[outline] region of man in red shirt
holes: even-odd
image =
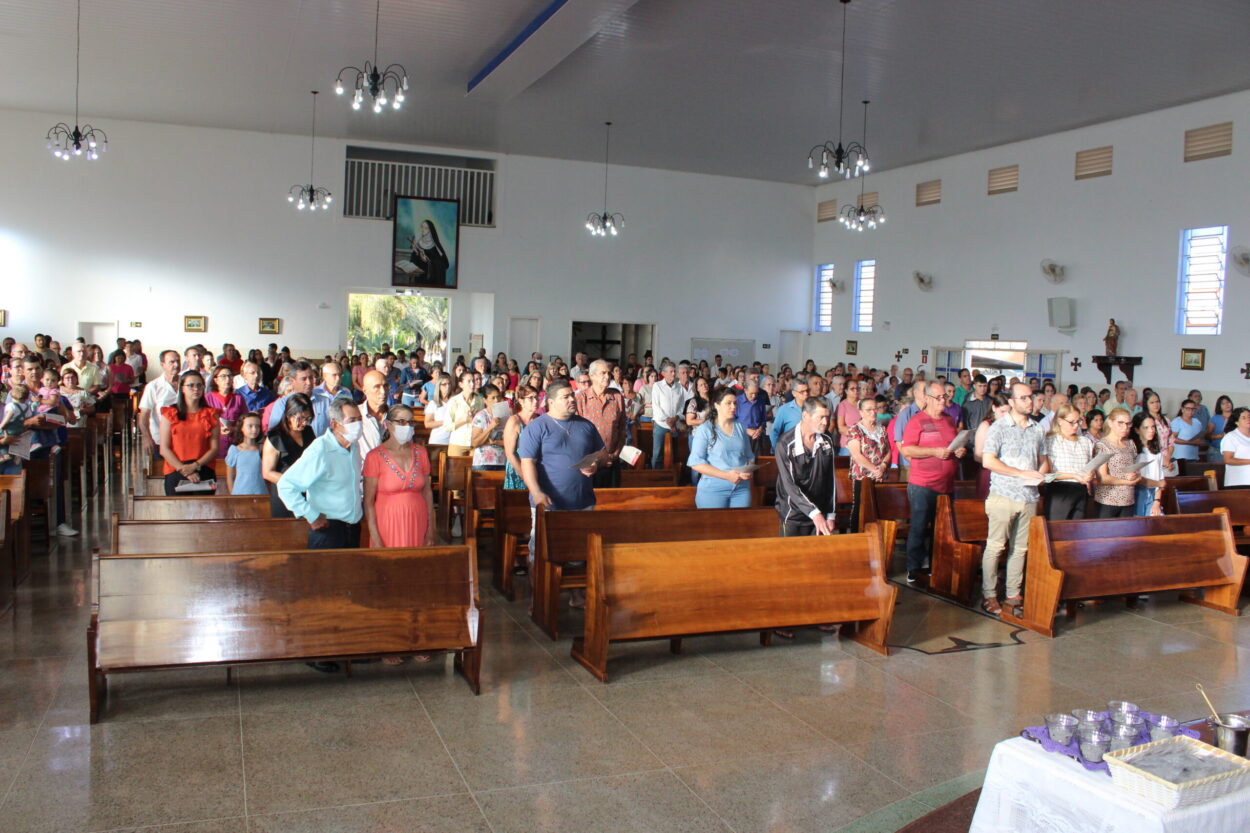
[[[620,463],[618,457],[625,443],[625,403],[621,392],[608,387],[610,381],[611,369],[609,362],[599,359],[590,364],[587,372],[581,376],[582,381],[575,393],[576,414],[592,422],[603,441],[606,457],[594,475],[593,486],[597,488],[614,488],[620,485]]]
[[[931,550],[931,543],[926,547],[926,539],[931,540],[937,501],[939,494],[953,494],[958,462],[967,452],[965,445],[952,452],[949,447],[957,437],[958,427],[944,411],[948,404],[948,395],[944,383],[934,381],[927,386],[925,409],[908,422],[904,431],[901,452],[910,462],[908,493],[911,509],[906,561],[908,583],[920,581],[925,562]]]

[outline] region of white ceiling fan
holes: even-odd
[[[1231,249],[1229,253],[1229,260],[1238,271],[1245,275],[1250,276],[1250,248],[1243,246],[1236,246]]]
[[[932,275],[923,273],[919,271],[914,271],[913,278],[917,287],[922,291],[927,292],[932,291],[934,284],[934,278]]]
[[[1057,284],[1063,282],[1066,276],[1066,267],[1049,259],[1043,259],[1040,264],[1040,268],[1043,275],[1050,283]]]

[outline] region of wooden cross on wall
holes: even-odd
[[[1074,358],[1070,363],[1071,367],[1074,372],[1079,371],[1082,364],[1079,358]]]
[[[1243,378],[1250,379],[1250,361],[1245,366],[1241,371]]]
[[[896,362],[900,362],[901,361],[903,357],[903,353],[901,351],[897,351],[894,357]]]

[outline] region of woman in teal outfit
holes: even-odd
[[[691,469],[701,474],[696,492],[696,507],[701,508],[744,508],[751,504],[751,474],[737,469],[753,463],[755,458],[746,430],[736,418],[737,394],[735,389],[727,387],[717,391],[712,398],[711,417],[695,429],[691,437],[691,449],[688,463]]]

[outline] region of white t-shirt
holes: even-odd
[[[149,424],[153,443],[160,443],[160,408],[176,405],[178,393],[173,383],[167,382],[163,375],[145,385],[141,398],[140,409],[149,411]]]
[[[1225,434],[1220,445],[1221,454],[1232,451],[1235,459],[1250,460],[1250,438],[1243,434],[1240,430],[1234,429]],[[1226,466],[1224,481],[1225,486],[1243,486],[1250,485],[1250,466]]]

